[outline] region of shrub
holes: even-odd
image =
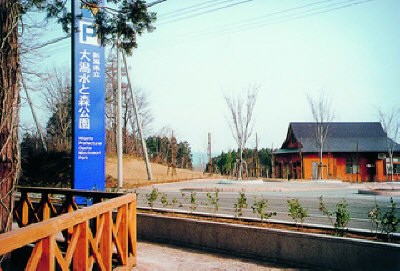
[[[157,199],[159,195],[158,189],[157,188],[153,188],[151,193],[150,194],[146,194],[147,203],[151,208],[152,210],[154,205],[154,204]]]
[[[296,226],[297,227],[298,220],[300,220],[300,222],[303,229],[303,225],[304,219],[308,216],[307,211],[307,209],[303,208],[300,203],[298,198],[295,199],[289,200],[287,201],[289,210],[289,214],[288,215],[292,217],[293,220],[295,220]]]
[[[247,199],[244,192],[239,192],[239,198],[237,200],[237,204],[236,202],[234,206],[235,208],[235,216],[237,217],[241,217],[243,213],[243,209],[248,207],[247,200]]]
[[[162,205],[164,208],[168,206],[169,204],[168,199],[166,193],[162,193],[160,201],[161,201]]]
[[[219,205],[219,190],[217,189],[215,193],[215,194],[214,198],[211,194],[212,193],[207,193],[206,195],[208,200],[212,207],[213,206],[216,212],[217,211],[218,211],[220,206]]]
[[[253,211],[253,213],[257,213],[260,218],[262,223],[264,219],[267,219],[278,214],[275,212],[267,212],[267,206],[268,208],[267,202],[269,202],[265,199],[264,198],[258,201],[256,197],[254,203],[251,207]]]
[[[335,230],[335,234],[339,236],[344,236],[347,231],[346,227],[350,219],[350,215],[347,209],[347,204],[345,200],[343,199],[338,203],[336,205],[336,211],[332,212],[327,209],[323,201],[323,199],[321,195],[319,199],[320,199],[319,210],[328,217],[331,223],[334,226]],[[335,215],[335,221],[333,221],[332,216]]]
[[[397,229],[399,222],[399,217],[397,217],[396,210],[397,205],[393,200],[391,197],[390,202],[390,206],[388,211],[384,212],[382,212],[381,207],[380,209],[376,202],[375,205],[373,209],[368,213],[369,218],[370,218],[372,223],[374,224],[377,237],[378,237],[378,232],[380,228],[382,234],[386,234],[387,239],[390,243],[393,233],[397,231]]]
[[[197,209],[198,205],[197,203],[196,192],[192,192],[190,196],[190,207],[191,213]]]

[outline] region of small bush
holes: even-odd
[[[237,204],[236,202],[234,206],[235,208],[235,216],[237,217],[241,217],[243,214],[243,209],[248,207],[247,200],[247,199],[244,192],[239,192],[239,198],[237,200]]]
[[[267,204],[268,201],[265,199],[257,200],[255,197],[255,201],[254,203],[251,207],[253,211],[253,213],[255,213],[260,217],[262,224],[264,219],[267,219],[278,214],[275,212],[268,212],[267,209],[268,205]]]
[[[301,226],[302,227],[303,227],[303,223],[305,218],[308,216],[307,211],[307,209],[303,208],[300,203],[298,198],[295,199],[289,200],[287,201],[289,210],[289,214],[288,215],[292,217],[293,220],[295,220],[296,226],[297,227],[298,220],[300,220]]]
[[[162,193],[160,201],[161,201],[162,205],[164,208],[168,206],[169,204],[168,199],[166,193]]]
[[[191,213],[197,209],[198,205],[196,196],[196,192],[192,192],[190,196],[190,207]]]
[[[213,206],[216,213],[218,211],[220,206],[219,205],[219,190],[217,190],[214,197],[210,194],[212,193],[207,193],[206,195],[209,202],[211,206]]]
[[[381,229],[381,233],[386,234],[387,239],[390,243],[392,238],[393,233],[397,231],[397,229],[399,222],[399,217],[397,217],[396,209],[397,205],[393,200],[391,197],[390,202],[390,209],[387,211],[383,213],[376,203],[375,202],[375,207],[370,211],[368,215],[370,218],[372,223],[374,223],[377,236],[378,236],[378,230]]]
[[[147,203],[151,208],[152,210],[154,205],[154,204],[157,199],[159,195],[158,189],[157,188],[153,188],[151,193],[150,194],[146,194]]]
[[[320,199],[319,210],[328,217],[335,229],[335,234],[339,236],[344,236],[347,231],[346,227],[348,223],[350,220],[350,215],[347,209],[348,204],[347,204],[345,200],[343,199],[338,203],[336,205],[336,211],[332,212],[327,209],[323,201],[322,195],[319,199]],[[335,220],[334,222],[332,218],[334,214],[335,216]]]

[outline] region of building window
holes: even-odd
[[[346,173],[349,174],[358,174],[360,171],[360,166],[356,159],[348,158],[346,160]]]
[[[398,158],[393,158],[393,174],[400,174],[400,159]],[[390,158],[387,158],[386,161],[386,170],[387,174],[392,174],[392,166],[390,160]]]
[[[399,174],[400,172],[400,164],[395,164],[394,163],[393,168],[395,174]]]

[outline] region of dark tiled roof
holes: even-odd
[[[387,152],[387,140],[389,140],[380,123],[376,122],[333,122],[326,124],[328,127],[328,134],[323,148],[324,152]],[[295,122],[289,124],[289,131],[293,131],[294,137],[302,144],[301,152],[318,152],[316,141],[316,130],[317,124],[314,122]],[[276,152],[281,154],[283,150],[287,150],[287,139],[281,149]],[[398,143],[395,150],[400,152],[400,146]]]
[[[360,138],[381,137],[386,138],[386,134],[383,130],[382,125],[378,122],[332,122],[327,124],[328,128],[328,137],[333,138]],[[317,127],[316,123],[308,122],[301,123],[297,122],[293,122],[289,124],[297,138],[309,138],[315,137],[316,126]]]

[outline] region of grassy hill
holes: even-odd
[[[175,182],[179,181],[203,178],[208,178],[210,177],[202,172],[176,168],[176,174],[172,175],[172,171],[171,167],[168,171],[168,166],[159,164],[151,163],[151,167],[153,176],[153,180],[149,181],[147,177],[146,165],[142,159],[140,159],[129,157],[123,157],[123,170],[124,188],[133,188],[158,183]],[[106,162],[106,174],[108,177],[108,183],[111,183],[111,187],[116,184],[117,172],[117,157],[107,157]]]

